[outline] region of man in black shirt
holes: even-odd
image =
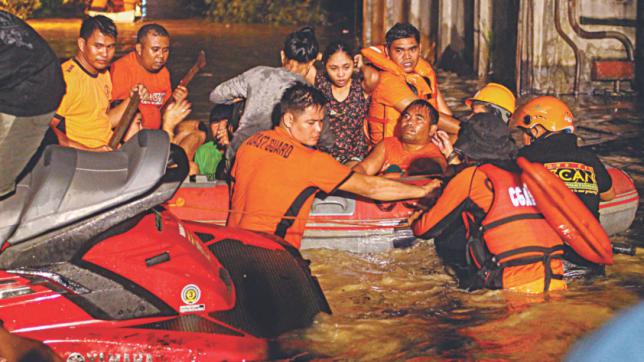
[[[533,99],[520,107],[513,115],[511,125],[520,129],[523,133],[524,148],[519,151],[519,155],[524,157],[533,162],[538,162],[557,175],[572,191],[576,193],[592,213],[599,218],[599,200],[611,200],[614,196],[611,179],[606,169],[597,156],[588,150],[577,147],[577,137],[574,133],[573,116],[566,104],[557,98],[549,96],[541,96]]]
[[[518,156],[522,156],[530,161],[542,163],[548,169],[557,175],[584,203],[595,216],[599,219],[599,200],[611,200],[614,196],[611,179],[605,167],[594,153],[588,150],[577,147],[577,137],[574,133],[573,114],[563,101],[551,96],[539,96],[520,106],[513,115],[510,123],[510,127],[516,127],[523,132],[523,140],[525,147],[520,150]],[[576,255],[570,250],[565,257],[577,265],[591,266],[597,272],[601,272],[598,267]]]
[[[58,59],[46,42],[25,22],[6,12],[0,10],[0,171],[0,197],[13,191],[16,179],[39,146],[49,126],[49,123],[65,92],[65,85]]]

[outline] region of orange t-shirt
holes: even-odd
[[[234,182],[233,187],[231,210],[228,217],[227,226],[236,227],[278,235],[299,249],[305,225],[315,193],[319,190],[330,193],[342,184],[352,173],[351,169],[341,164],[328,154],[306,147],[293,138],[281,128],[259,132],[244,141],[237,152],[232,172]]]
[[[385,149],[385,161],[381,170],[382,172],[392,165],[396,165],[406,172],[415,160],[430,158],[439,164],[443,173],[447,167],[446,159],[437,146],[432,143],[429,143],[419,150],[411,152],[404,149],[401,141],[396,137],[387,137],[382,141]]]
[[[172,92],[170,79],[170,75],[166,67],[155,73],[150,72],[141,66],[136,57],[136,53],[133,51],[114,62],[111,66],[112,88],[112,100],[122,100],[129,97],[131,89],[137,84],[142,84],[148,89],[148,96],[141,100],[139,108],[142,115],[142,123],[144,128],[149,129],[161,129],[161,118],[160,109],[166,100],[170,97]]]

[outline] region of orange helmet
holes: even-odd
[[[550,132],[566,132],[573,133],[575,129],[573,122],[573,114],[567,105],[562,101],[557,98],[550,96],[539,96],[527,102],[518,108],[513,115],[510,123],[511,127],[530,129],[540,124],[546,130]]]

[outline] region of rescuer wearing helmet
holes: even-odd
[[[595,216],[599,219],[599,200],[610,200],[615,196],[611,179],[605,167],[596,155],[589,150],[581,148],[577,145],[577,137],[574,133],[575,129],[573,115],[569,108],[563,101],[551,96],[539,96],[520,106],[513,115],[509,127],[515,127],[523,132],[523,142],[525,147],[520,150],[518,154],[533,162],[539,162],[559,177],[584,203]],[[577,264],[591,267],[601,274],[600,267],[572,254],[572,250],[568,250],[565,258]]]
[[[472,98],[468,98],[465,103],[472,111],[472,113],[482,113],[486,112],[495,114],[501,117],[504,123],[508,124],[511,116],[515,109],[516,101],[514,94],[506,87],[497,83],[488,83],[475,94]]]
[[[464,122],[460,130],[458,140],[453,146],[462,152],[464,168],[451,179],[433,207],[412,224],[412,230],[416,236],[427,239],[434,238],[436,250],[442,261],[455,272],[461,288],[472,290],[481,288],[496,289],[509,289],[522,292],[535,293],[566,288],[563,276],[562,258],[564,246],[558,234],[540,215],[530,190],[521,182],[520,171],[514,161],[516,149],[508,128],[501,118],[489,112],[475,114],[469,122]],[[454,228],[461,228],[464,222],[467,232],[454,232]],[[439,238],[446,233],[451,235],[447,238]]]
[[[578,147],[573,115],[569,108],[563,101],[551,96],[541,96],[531,100],[520,107],[513,116],[510,125],[517,128],[523,132],[523,141],[525,146],[518,154],[533,162],[539,162],[562,179],[571,190],[576,193],[594,215],[599,217],[599,200],[611,200],[614,196],[611,179],[604,166],[595,154],[588,150]]]
[[[516,100],[514,94],[506,87],[500,84],[491,82],[487,84],[482,88],[472,97],[465,100],[465,104],[471,109],[471,113],[462,120],[468,122],[475,114],[484,113],[490,113],[500,118],[507,125],[516,106]],[[453,148],[451,146],[456,140],[456,133],[448,134],[443,131],[439,131],[434,139],[434,142],[448,160],[448,164],[454,165],[460,163],[460,159],[457,153],[452,153]]]

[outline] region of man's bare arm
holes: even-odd
[[[437,110],[441,113],[447,115],[452,116],[453,114],[449,108],[442,94],[439,89],[436,89],[437,95],[437,104],[438,108]]]
[[[435,189],[440,186],[440,181],[434,180],[423,186],[412,185],[376,176],[363,175],[358,173],[355,173],[338,188],[343,191],[349,192],[375,200],[386,201],[393,201],[398,200],[422,198]]]
[[[385,149],[384,144],[385,143],[381,142],[377,144],[367,156],[366,158],[352,168],[356,173],[367,175],[375,175],[381,170],[383,165],[385,161]]]

